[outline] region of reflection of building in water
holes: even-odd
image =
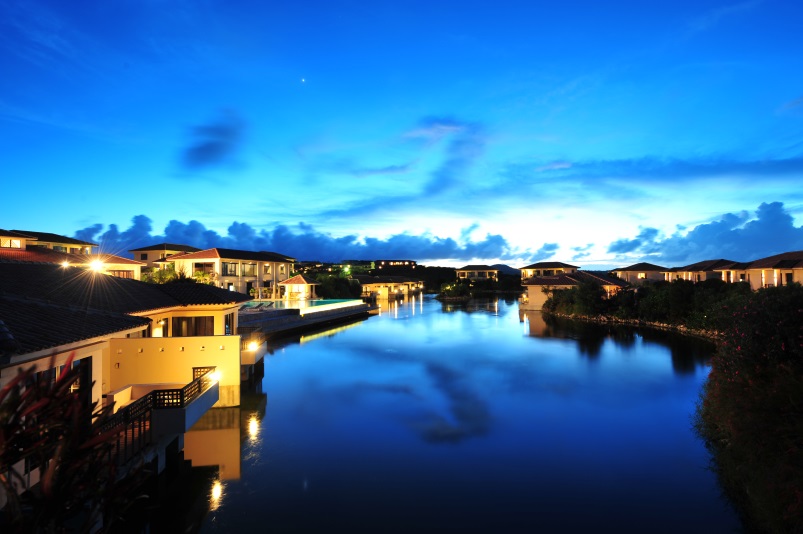
[[[537,337],[548,337],[548,327],[541,312],[533,312],[535,311],[526,312],[519,310],[520,322],[528,322],[529,326],[528,332],[530,336]]]
[[[208,466],[219,466],[219,480],[232,480],[240,478],[241,472],[242,443],[247,440],[251,442],[258,440],[261,424],[266,412],[267,395],[261,392],[261,383],[252,391],[242,392],[241,407],[213,409],[208,412],[185,434],[184,447],[184,457],[191,462],[193,467]]]
[[[299,343],[302,344],[318,339],[326,337],[330,337],[336,334],[360,325],[362,322],[351,322],[353,323],[343,324],[336,327],[327,329],[322,331],[300,336]]]
[[[193,466],[219,466],[219,479],[224,480],[240,479],[241,473],[241,412],[240,407],[214,409],[209,411],[185,434],[184,443],[184,459],[191,461]]]

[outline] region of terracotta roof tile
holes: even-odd
[[[749,263],[747,268],[751,269],[766,268],[798,268],[803,267],[803,251],[791,251],[755,260]]]
[[[182,256],[181,259],[202,259],[217,258],[235,260],[294,263],[296,259],[273,252],[261,251],[258,252],[233,249],[219,248],[212,248],[188,254]],[[178,256],[174,256],[169,259],[176,259]]]
[[[38,241],[68,244],[97,247],[98,245],[95,243],[84,241],[53,233],[22,230],[12,230],[14,231],[37,239]]]
[[[499,269],[486,265],[467,265],[456,270],[460,271],[498,271]]]
[[[650,271],[667,272],[668,268],[645,262],[641,262],[629,266],[615,269],[612,270],[612,272],[626,272],[635,271],[648,272]]]
[[[578,268],[575,266],[571,265],[560,262],[538,262],[532,264],[525,267],[520,268],[520,270],[527,269],[543,269],[566,268]]]
[[[316,280],[308,276],[301,274],[299,274],[279,283],[279,285],[320,285],[320,283]]]

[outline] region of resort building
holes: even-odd
[[[547,276],[553,276],[557,275],[577,272],[578,267],[560,262],[538,262],[521,268],[521,276],[523,280],[534,277]]]
[[[300,274],[279,283],[279,285],[284,287],[284,294],[286,299],[293,300],[307,300],[316,298],[315,290],[315,286],[320,285],[314,278]]]
[[[774,287],[799,283],[803,284],[803,251],[791,251],[755,260],[751,262],[739,263],[733,262],[729,265],[720,266],[715,269],[723,280],[727,282],[748,282],[753,290],[767,287]]]
[[[10,382],[20,370],[34,366],[39,375],[53,381],[61,367],[69,364],[79,369],[80,379],[74,386],[87,405],[114,403],[115,417],[112,426],[120,431],[115,450],[121,464],[130,458],[134,447],[160,470],[165,466],[167,450],[181,451],[184,434],[210,407],[239,406],[243,350],[254,352],[265,349],[256,346],[243,349],[241,337],[237,335],[239,306],[250,298],[245,295],[206,285],[189,282],[159,285],[109,276],[82,267],[0,260],[0,388]],[[22,466],[29,487],[38,482],[39,470]],[[132,432],[138,436],[135,444],[130,441]]]
[[[111,254],[92,253],[92,248],[97,245],[61,236],[36,232],[21,233],[17,231],[0,230],[0,261],[7,261],[49,263],[65,266],[70,265],[92,270],[104,274],[121,278],[130,278],[139,280],[144,263],[127,258]],[[47,238],[42,242],[38,241],[37,235]]]
[[[635,285],[642,284],[646,282],[665,281],[665,273],[671,270],[668,268],[645,262],[641,262],[629,266],[616,269],[611,271],[614,275],[628,283]]]
[[[159,260],[163,260],[175,255],[201,251],[200,249],[186,245],[167,243],[160,243],[144,247],[129,250],[135,259],[145,263],[145,267],[152,268],[155,266],[159,267],[161,265],[153,263]],[[165,266],[163,261],[161,266]]]
[[[424,281],[400,276],[381,276],[359,275],[352,275],[351,279],[356,280],[362,285],[362,297],[367,299],[390,300],[409,296],[421,293],[423,291]]]
[[[15,232],[24,235],[26,240],[27,246],[40,248],[44,248],[60,252],[75,254],[84,254],[88,255],[93,253],[93,249],[98,248],[97,244],[84,241],[52,233],[22,230],[12,230]]]
[[[726,269],[737,262],[725,259],[715,259],[713,260],[705,260],[681,267],[667,269],[663,272],[666,281],[683,280],[699,282],[711,279],[722,279],[721,270]]]
[[[215,286],[249,295],[253,293],[256,298],[282,298],[280,283],[290,278],[296,260],[281,254],[263,251],[259,252],[220,248],[212,248],[205,250],[175,255],[165,258],[165,260],[174,263],[176,272],[183,273],[188,277],[200,278]]]
[[[458,280],[478,281],[479,280],[498,280],[498,276],[499,270],[493,267],[485,265],[468,265],[456,270],[456,273]]]
[[[390,268],[390,267],[401,268],[416,268],[417,262],[413,260],[397,260],[376,260],[373,262],[377,269]]]
[[[520,310],[538,311],[542,309],[545,302],[554,291],[568,289],[578,286],[582,283],[592,283],[601,287],[605,292],[608,298],[630,284],[620,279],[609,275],[603,271],[573,271],[575,272],[544,276],[534,276],[523,281],[522,285],[526,292],[519,300]]]

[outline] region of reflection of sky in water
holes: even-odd
[[[688,532],[731,529],[736,522],[719,498],[703,446],[692,436],[690,417],[707,369],[703,363],[708,346],[685,341],[670,348],[670,336],[654,334],[654,342],[631,332],[609,333],[607,329],[552,324],[547,338],[532,334],[519,320],[517,305],[503,302],[461,310],[430,301],[401,306],[330,337],[320,337],[305,345],[287,344],[267,357],[263,386],[269,401],[259,431],[259,448],[243,459],[242,480],[227,483],[225,502],[207,517],[205,531],[230,531],[254,525],[261,529],[353,530],[380,531],[453,527],[461,531],[598,530]]]

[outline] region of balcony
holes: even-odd
[[[120,427],[122,437],[117,446],[123,457],[127,457],[164,435],[184,433],[219,400],[219,380],[215,372],[215,367],[192,368],[194,379],[186,385],[164,384],[140,384],[127,386],[111,393],[106,396],[107,400],[115,403],[118,408],[107,425],[109,429]]]

